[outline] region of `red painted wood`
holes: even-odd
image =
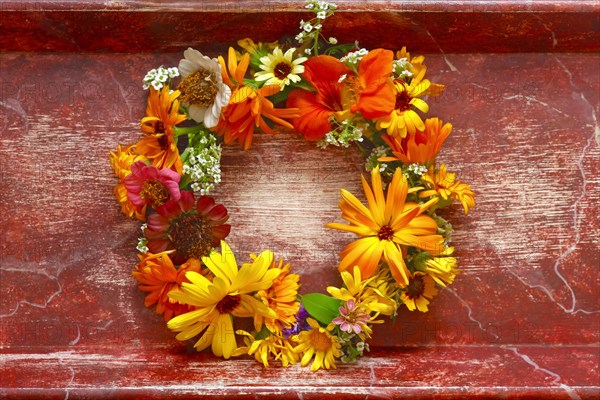
[[[227,45],[249,35],[258,41],[274,41],[286,35],[293,37],[299,20],[311,16],[303,10],[303,2],[256,1],[182,1],[73,2],[56,1],[2,2],[0,6],[0,50],[6,51],[115,52],[175,52],[186,46],[202,48]],[[382,47],[399,48],[408,44],[426,53],[483,52],[600,52],[600,34],[598,30],[600,7],[597,1],[474,1],[397,1],[338,1],[341,10],[328,23],[324,35],[334,35],[342,42],[355,41],[357,28],[361,32],[360,43],[368,48]],[[236,29],[224,28],[223,21]]]
[[[211,395],[236,395],[247,398],[338,397],[352,398],[502,396],[522,398],[592,398],[600,396],[599,216],[596,209],[600,199],[599,175],[600,56],[596,54],[442,54],[425,56],[430,80],[448,85],[442,98],[430,100],[431,114],[453,123],[454,129],[439,158],[477,191],[477,207],[465,218],[458,206],[446,214],[456,226],[455,242],[463,271],[449,290],[443,290],[426,315],[401,309],[396,322],[376,327],[372,352],[358,362],[314,374],[300,367],[264,369],[252,359],[222,361],[206,353],[197,354],[175,340],[161,318],[143,306],[143,297],[130,273],[136,260],[134,249],[139,225],[120,216],[111,191],[115,182],[106,157],[116,144],[134,142],[139,135],[138,122],[145,109],[141,78],[152,66],[177,64],[180,53],[82,54],[1,53],[0,59],[0,397],[165,398]],[[360,156],[352,151],[320,151],[288,130],[279,130],[278,136],[257,135],[254,147],[245,153],[235,146],[224,148],[223,183],[213,194],[229,209],[233,229],[229,241],[238,254],[268,248],[285,256],[302,276],[302,292],[322,291],[327,284],[339,284],[336,255],[353,236],[323,228],[324,222],[339,221],[338,190],[342,187],[359,194]],[[40,51],[44,45],[23,37],[24,43]],[[415,44],[408,49],[415,54],[424,52]]]

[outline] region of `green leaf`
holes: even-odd
[[[318,321],[327,326],[333,319],[339,315],[339,308],[342,304],[342,301],[320,293],[310,293],[302,296],[302,303],[307,312]]]

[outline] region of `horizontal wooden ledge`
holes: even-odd
[[[298,0],[287,1],[275,0],[235,0],[221,1],[217,0],[203,1],[184,0],[114,1],[71,1],[38,0],[34,1],[4,1],[0,6],[1,11],[66,11],[123,11],[170,12],[174,10],[192,12],[228,12],[241,13],[256,12],[260,13],[271,12],[303,12],[305,2]],[[332,0],[338,7],[338,12],[398,11],[409,12],[550,12],[598,12],[599,6],[597,0],[538,0],[534,1],[516,0],[449,0],[445,1],[409,0],[371,0],[367,1],[349,0],[342,1]]]
[[[256,41],[272,41],[284,37],[293,38],[297,32],[299,20],[311,18],[301,1],[262,1],[220,2],[163,1],[101,2],[32,1],[0,3],[0,51],[52,52],[178,52],[189,46],[215,52],[222,51],[242,38],[250,36]],[[384,47],[394,49],[406,46],[420,53],[553,52],[600,52],[600,4],[596,1],[476,1],[470,0],[441,2],[413,1],[338,2],[338,12],[325,23],[324,35],[337,37],[340,42],[358,41],[366,48]]]

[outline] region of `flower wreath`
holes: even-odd
[[[309,22],[300,21],[301,32],[294,38],[301,44],[297,49],[288,42],[256,43],[249,39],[238,41],[242,53],[230,48],[226,58],[212,59],[189,47],[177,68],[153,68],[144,78],[144,89],[149,89],[146,114],[141,120],[142,137],[134,145],[120,146],[109,158],[119,182],[113,190],[124,215],[145,221],[137,248],[139,260],[132,274],[146,293],[145,304],[161,314],[180,342],[200,336],[193,346],[199,351],[211,347],[214,354],[226,358],[249,354],[266,366],[275,359],[285,366],[299,362],[304,367],[312,361],[311,370],[335,368],[337,361],[349,362],[364,354],[374,324],[383,322],[381,316],[395,317],[399,305],[425,312],[438,286],[450,285],[459,271],[450,241],[453,226],[435,212],[458,199],[466,212],[475,205],[473,191],[434,159],[453,127],[434,117],[423,121],[420,115],[430,108],[422,97],[439,94],[445,87],[425,79],[424,56],[411,57],[405,48],[395,54],[386,49],[365,50],[322,35],[322,23],[334,13],[335,5],[324,1],[308,0],[306,7],[316,14]],[[206,194],[220,181],[221,143],[239,142],[245,149],[250,149],[255,128],[273,134],[271,123],[295,130],[321,148],[359,146],[363,151],[371,150],[365,164],[372,184],[361,176],[367,206],[343,188],[339,205],[346,223],[330,223],[325,226],[360,236],[340,252],[341,287],[327,287],[328,295],[317,293],[298,295],[300,276],[291,272],[291,266],[267,249],[240,265],[225,239],[230,231],[227,209]],[[233,330],[234,318],[253,318],[254,331]]]

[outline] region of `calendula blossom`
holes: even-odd
[[[314,356],[314,360],[311,366],[311,371],[316,371],[323,367],[326,369],[336,369],[335,359],[341,357],[341,345],[336,337],[330,334],[328,329],[321,327],[313,318],[308,318],[307,321],[311,329],[301,332],[292,339],[299,344],[294,349],[295,353],[302,354],[301,365],[306,367]]]
[[[432,165],[426,174],[421,177],[421,181],[426,185],[428,189],[419,192],[419,198],[425,198],[430,197],[434,198],[438,197],[444,200],[445,202],[450,203],[455,199],[461,202],[464,209],[465,214],[468,214],[469,209],[475,207],[475,194],[471,189],[469,185],[456,180],[456,173],[447,172],[446,164],[442,164],[437,172]]]
[[[182,283],[181,291],[169,291],[169,298],[196,307],[196,310],[178,316],[168,321],[168,328],[179,333],[176,338],[183,341],[202,335],[193,346],[199,351],[211,346],[214,355],[229,359],[237,348],[233,325],[233,317],[253,317],[257,315],[274,318],[277,314],[252,295],[255,291],[267,289],[281,272],[279,268],[269,268],[273,259],[273,253],[269,251],[262,252],[252,263],[245,264],[239,269],[234,255],[227,243],[221,241],[222,253],[212,252],[210,256],[202,258],[203,264],[214,274],[212,282],[197,272],[187,272],[186,277],[191,283]]]
[[[400,169],[396,170],[387,191],[387,198],[384,194],[379,168],[374,168],[371,174],[372,190],[363,176],[361,177],[368,204],[367,208],[353,195],[344,189],[340,190],[342,198],[339,204],[342,211],[342,217],[350,223],[349,225],[338,223],[328,223],[327,227],[354,233],[362,238],[349,244],[340,254],[341,260],[338,270],[343,271],[352,266],[357,265],[366,279],[373,275],[382,259],[386,261],[395,280],[402,286],[408,284],[409,271],[404,260],[403,247],[412,246],[436,254],[443,250],[443,237],[437,234],[437,223],[430,217],[422,213],[438,200],[434,198],[423,205],[406,201],[409,190],[407,182]]]

